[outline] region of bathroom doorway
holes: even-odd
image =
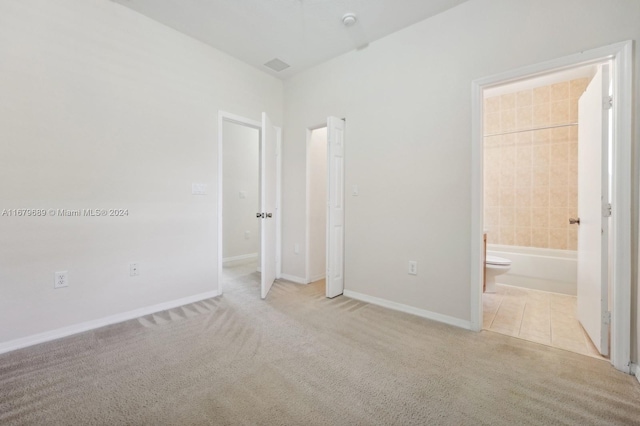
[[[622,43],[474,82],[474,188],[473,253],[474,261],[472,295],[472,321],[474,330],[483,328],[596,357],[608,353],[609,342],[605,335],[610,326],[608,314],[626,321],[613,323],[611,330],[611,362],[618,369],[628,372],[629,338],[628,281],[622,278],[630,275],[630,249],[628,241],[630,218],[624,207],[629,205],[630,111],[626,102],[630,71],[625,59],[630,53],[630,44]],[[604,196],[609,188],[613,197],[596,206],[597,231],[602,244],[587,250],[595,253],[592,259],[602,255],[602,276],[594,279],[599,294],[591,295],[601,312],[594,320],[581,316],[579,306],[586,299],[580,289],[585,280],[579,279],[576,265],[584,265],[584,254],[578,236],[586,224],[578,225],[578,192],[583,197],[584,187],[578,188],[579,137],[583,139],[578,121],[578,101],[594,78],[608,68],[612,69],[612,85],[602,84],[613,96],[611,100],[612,111],[602,112],[610,98],[601,97],[594,109],[600,112],[604,124],[611,123],[612,132],[599,139],[606,148],[600,153],[611,158],[602,168],[602,187]],[[495,274],[494,261],[488,262],[486,270],[492,269],[498,285],[494,294],[482,294],[484,263],[483,234],[487,230],[487,254],[504,258],[512,267],[499,266],[502,275]],[[598,324],[603,337],[582,330],[592,320]],[[606,232],[609,221],[616,224],[609,240]],[[611,203],[614,212],[609,218],[607,211]],[[620,297],[620,293],[627,293],[627,299]]]
[[[487,284],[483,299],[483,329],[492,331],[596,357],[601,355],[584,329],[584,321],[593,322],[601,316],[595,309],[584,318],[578,317],[578,244],[578,192],[598,192],[598,186],[578,188],[578,169],[583,169],[586,165],[579,166],[579,136],[585,137],[579,123],[579,105],[595,75],[609,64],[593,64],[494,87],[484,91],[484,228],[487,239]],[[608,354],[608,343],[601,350],[603,355]],[[594,251],[599,247],[586,247],[587,251]]]

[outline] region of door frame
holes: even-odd
[[[310,148],[311,144],[312,132],[316,130],[328,127],[328,123],[326,123],[310,127],[306,129],[306,146],[305,150],[306,156],[306,175],[305,190],[306,194],[305,201],[305,271],[304,284],[308,284],[312,282],[311,272],[310,263],[311,265],[310,251],[311,243],[310,239],[311,217],[311,193],[310,189],[311,183],[311,155]],[[326,280],[326,258],[325,260],[324,276]],[[328,179],[329,168],[327,168],[327,177]],[[327,162],[329,158],[325,158],[325,162]],[[325,227],[327,227],[329,223],[325,223]],[[327,139],[326,143],[328,143],[328,133],[327,135]],[[325,245],[327,238],[325,235]],[[329,248],[327,245],[327,251]]]
[[[258,142],[258,149],[260,149],[261,143],[262,125],[261,121],[250,119],[242,116],[219,110],[218,113],[218,156],[217,163],[218,167],[217,178],[218,183],[217,188],[217,227],[218,233],[217,250],[218,254],[217,259],[217,265],[218,271],[217,275],[218,293],[223,294],[223,193],[223,145],[224,141],[223,128],[224,121],[256,129],[259,131]],[[281,145],[282,129],[275,125],[277,139],[276,144],[276,153],[277,157],[276,166],[276,249],[276,279],[281,278],[281,228],[282,224],[281,217],[281,198],[282,164]],[[259,255],[262,256],[262,250]]]
[[[470,308],[471,330],[481,331],[483,322],[482,294],[483,260],[483,114],[483,91],[489,88],[524,79],[585,65],[609,61],[613,63],[612,77],[614,89],[613,137],[612,211],[612,250],[610,254],[612,275],[611,283],[611,343],[610,362],[617,369],[626,373],[630,372],[631,314],[631,256],[632,250],[631,229],[631,198],[633,189],[631,163],[632,149],[633,41],[625,41],[478,79],[472,82],[471,186],[471,257]]]
[[[311,182],[311,172],[310,167],[311,161],[310,148],[312,133],[315,129],[328,128],[329,123],[326,120],[324,123],[312,126],[306,128],[306,143],[305,147],[306,161],[305,203],[305,271],[304,284],[311,284],[310,267],[310,249],[311,243],[310,238],[311,216],[311,209],[310,205],[311,201],[310,186]],[[325,275],[326,280],[326,265],[329,259],[331,246],[328,244],[329,218],[327,211],[325,240],[326,244]],[[331,167],[329,167],[329,160],[328,156],[330,151],[327,145],[327,155],[326,159],[327,165],[327,173],[326,180],[329,182]],[[327,130],[327,143],[328,145],[329,134]],[[329,198],[329,194],[327,191],[327,203],[328,204]]]

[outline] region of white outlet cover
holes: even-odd
[[[239,194],[239,198],[242,199],[246,199],[246,192],[244,191],[240,191]]]
[[[54,288],[59,288],[68,287],[68,272],[66,271],[59,271],[54,273]]]
[[[139,274],[139,264],[137,263],[130,263],[130,276],[138,276]]]

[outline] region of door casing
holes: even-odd
[[[611,348],[610,361],[615,368],[626,373],[630,372],[631,326],[631,255],[632,251],[631,230],[631,206],[632,176],[631,168],[632,146],[632,93],[633,41],[625,41],[494,75],[472,81],[471,187],[472,191],[471,207],[470,292],[470,317],[472,330],[478,331],[482,330],[482,279],[484,267],[482,254],[483,242],[483,91],[491,87],[584,65],[612,61],[613,65],[611,76],[613,80],[613,149],[612,219],[611,286]]]
[[[223,219],[222,215],[223,209],[223,148],[224,144],[223,123],[226,121],[253,128],[258,129],[260,133],[260,145],[261,143],[261,133],[262,125],[261,121],[251,119],[238,115],[219,110],[218,115],[218,159],[217,163],[218,167],[218,171],[217,175],[218,181],[217,189],[218,193],[217,206],[217,223],[218,235],[217,248],[218,254],[217,258],[218,274],[217,286],[219,294],[223,294]],[[282,225],[281,218],[281,193],[282,169],[281,140],[282,130],[279,126],[274,126],[276,130],[276,149],[277,153],[276,170],[276,272],[276,278],[281,278],[281,229]]]

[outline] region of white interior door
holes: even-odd
[[[261,147],[261,210],[260,215],[261,225],[261,297],[265,299],[276,277],[276,235],[277,221],[276,216],[277,158],[277,133],[268,116],[264,112],[262,116]]]
[[[327,126],[328,181],[327,188],[328,207],[327,214],[327,247],[326,296],[330,298],[343,294],[344,288],[344,160],[344,121],[335,117],[328,117]]]
[[[609,347],[608,270],[608,229],[610,212],[608,191],[609,187],[608,176],[608,140],[609,136],[608,121],[610,104],[609,99],[609,65],[602,65],[579,100],[578,161],[578,201],[579,225],[578,238],[577,311],[578,319],[601,354],[608,355]]]

